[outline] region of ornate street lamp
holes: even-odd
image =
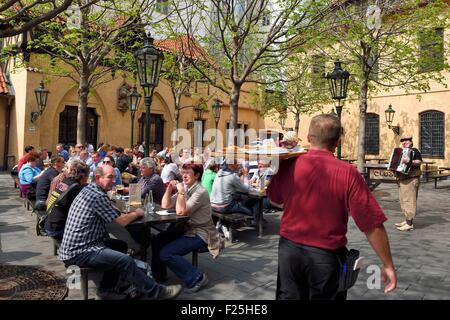
[[[206,108],[204,108],[202,103],[198,104],[198,105],[194,107],[195,112],[196,110],[196,116],[197,114],[196,120],[202,121],[203,119],[203,113],[205,109]]]
[[[35,111],[31,112],[31,122],[34,123],[37,119],[40,115],[41,116],[46,106],[49,93],[51,92],[44,87],[44,83],[42,79],[40,82],[40,86],[34,90],[39,112]]]
[[[335,106],[336,110],[339,120],[341,120],[341,116],[343,105],[342,100],[346,99],[347,95],[348,85],[350,74],[348,71],[342,69],[340,61],[335,61],[335,66],[334,70],[326,75],[328,82],[331,95],[333,100],[337,101]],[[341,143],[339,142],[337,153],[338,159],[341,159]]]
[[[131,111],[131,148],[133,148],[134,128],[134,122],[135,114],[138,108],[139,108],[140,102],[142,96],[137,91],[137,90],[136,86],[134,86],[132,91],[128,94],[130,113]]]
[[[196,113],[196,117],[194,120],[194,146],[197,150],[197,148],[203,149],[203,135],[202,137],[203,129],[203,113],[207,108],[207,106],[205,102],[201,101],[193,107]]]
[[[395,110],[393,109],[391,104],[390,103],[388,107],[385,111],[386,122],[388,126],[389,129],[392,129],[395,134],[398,135],[400,134],[400,127],[398,126],[394,126],[392,125],[395,113]]]
[[[218,121],[219,123],[222,107],[222,102],[218,99],[214,99],[214,101],[212,105],[212,109],[215,121],[216,136],[215,139],[215,150],[217,153],[217,145],[218,131],[217,133],[218,127]]]
[[[147,33],[144,47],[136,51],[134,54],[137,66],[138,75],[140,84],[144,91],[144,97],[146,108],[145,131],[145,157],[148,157],[149,153],[150,137],[150,112],[151,102],[154,91],[158,84],[162,63],[164,59],[163,53],[153,45],[153,39],[149,33]]]

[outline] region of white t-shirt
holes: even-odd
[[[177,165],[175,163],[172,163],[164,165],[163,169],[161,173],[161,179],[162,179],[164,183],[166,183],[172,180],[176,180],[178,173],[179,175],[179,170]]]

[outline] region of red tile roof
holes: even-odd
[[[5,78],[3,74],[3,72],[0,68],[0,94],[8,94],[8,87],[6,83]]]
[[[155,46],[164,51],[169,52],[176,53],[180,53],[195,60],[201,59],[205,60],[210,64],[214,66],[216,63],[210,57],[206,51],[201,47],[194,38],[190,38],[187,34],[175,39],[155,40],[154,42]]]

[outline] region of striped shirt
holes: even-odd
[[[59,252],[59,258],[64,261],[72,258],[84,252],[97,251],[104,248],[103,240],[109,238],[106,228],[106,224],[117,218],[119,214],[112,206],[107,194],[97,184],[93,183],[84,188],[77,196],[70,207],[61,246]]]

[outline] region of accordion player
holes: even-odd
[[[393,171],[407,175],[409,173],[412,166],[412,162],[414,157],[414,150],[411,148],[394,148],[392,151],[389,162],[388,167],[389,170]],[[405,157],[409,157],[409,162],[405,163],[401,160]]]

